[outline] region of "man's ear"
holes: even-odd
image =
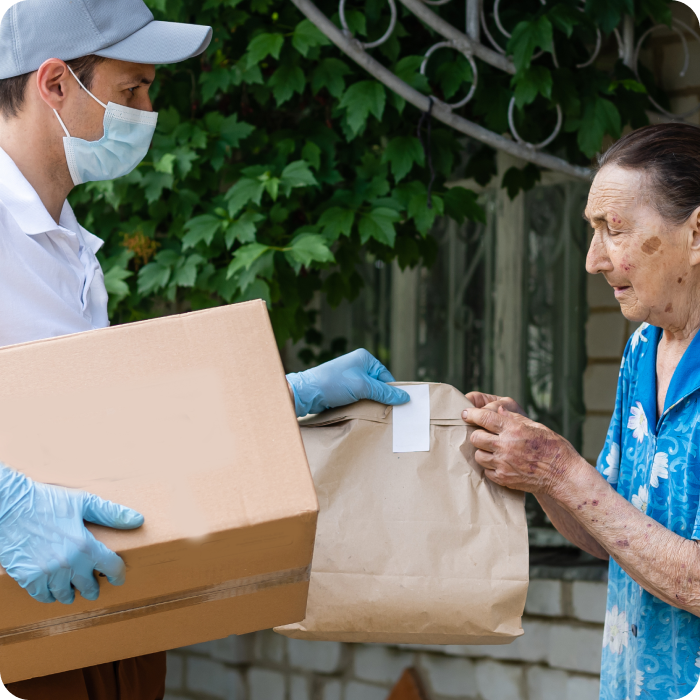
[[[689,261],[692,266],[699,265],[700,263],[700,207],[698,207],[689,218],[685,225],[687,228],[687,234],[689,238],[690,249],[689,250]]]
[[[68,94],[72,90],[79,89],[77,82],[70,80],[71,76],[68,68],[65,62],[55,58],[50,58],[41,65],[36,74],[36,84],[39,96],[48,107],[52,109],[60,110]]]

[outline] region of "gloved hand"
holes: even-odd
[[[390,372],[366,350],[360,349],[303,372],[286,375],[287,379],[293,390],[296,413],[299,418],[310,413],[319,413],[329,408],[346,405],[362,399],[369,399],[389,405],[398,405],[406,403],[411,399],[401,388],[389,386],[385,383],[395,381]]]
[[[140,527],[144,520],[143,516],[131,509],[104,500],[92,494],[38,483],[0,463],[0,564],[15,581],[39,602],[50,603],[56,600],[65,604],[73,603],[75,596],[74,588],[79,590],[85,599],[93,601],[99,597],[99,587],[93,571],[103,572],[112,585],[123,585],[125,578],[125,566],[123,560],[95,538],[85,527],[83,520],[118,529],[131,529]]]

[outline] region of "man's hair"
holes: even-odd
[[[27,87],[32,72],[18,76],[0,80],[0,115],[6,119],[18,116],[23,106]],[[93,54],[75,59],[66,62],[71,68],[86,88],[91,89],[95,68],[107,59]]]

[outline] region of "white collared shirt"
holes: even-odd
[[[0,148],[0,346],[8,345],[96,329],[108,326],[107,304],[108,298],[102,271],[95,254],[104,242],[80,226],[68,202],[64,204],[59,225],[54,221],[32,187],[8,155]]]

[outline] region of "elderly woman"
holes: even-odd
[[[608,595],[602,659],[601,700],[673,700],[691,693],[700,675],[700,327],[700,129],[686,124],[666,124],[639,129],[619,141],[601,158],[584,215],[595,230],[587,259],[588,273],[605,275],[626,318],[642,324],[627,343],[619,376],[615,412],[596,469],[589,465],[562,436],[528,419],[514,400],[477,393],[467,395],[476,406],[463,414],[466,421],[480,427],[470,436],[487,477],[503,486],[533,493],[559,532],[588,553],[610,561]]]

